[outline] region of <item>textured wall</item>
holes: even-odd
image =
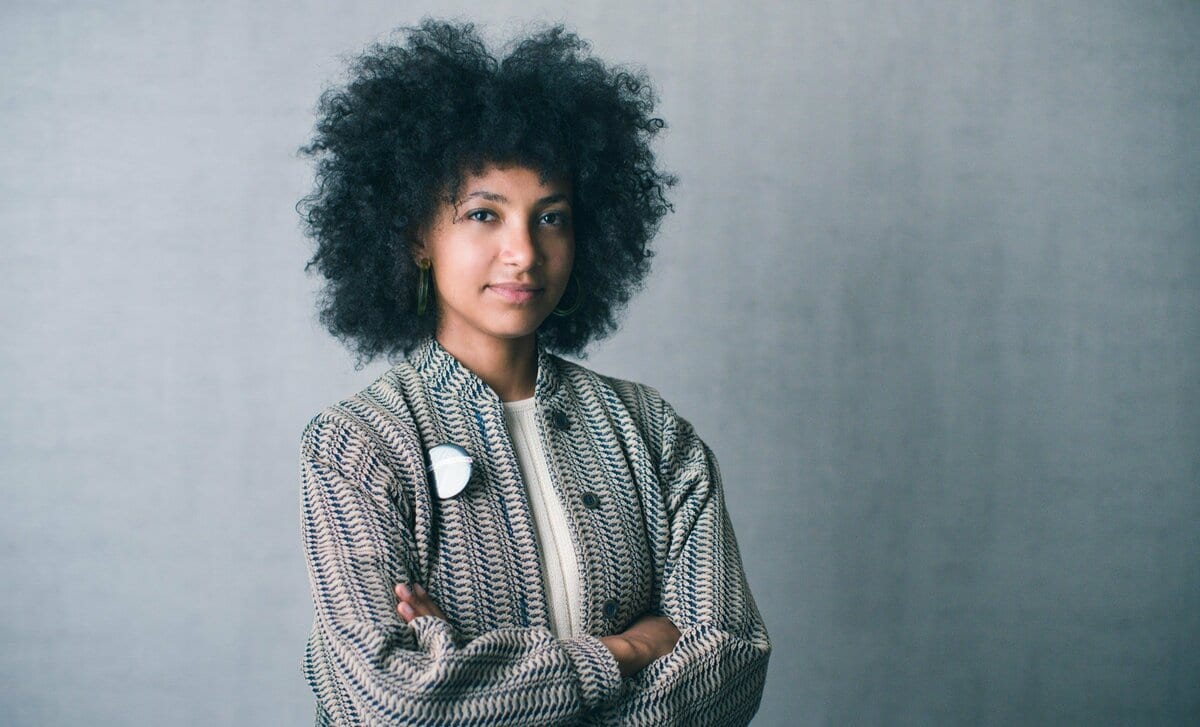
[[[308,137],[316,95],[340,70],[339,56],[428,11],[477,17],[502,38],[533,17],[568,20],[606,58],[643,65],[656,80],[668,124],[661,158],[682,177],[651,280],[620,333],[593,351],[592,368],[657,385],[718,452],[749,576],[776,646],[758,724],[1142,723],[1180,721],[1200,713],[1200,51],[1200,6],[1193,2],[822,2],[654,3],[577,0],[570,9],[502,2],[269,2],[6,2],[0,11],[0,543],[0,714],[5,725],[305,724],[313,706],[299,669],[311,609],[298,534],[298,432],[316,410],[368,383],[385,364],[362,371],[313,322],[313,281],[301,272],[308,250],[292,208],[310,174],[293,152]]]

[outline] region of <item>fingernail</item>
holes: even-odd
[[[403,602],[399,604],[398,609],[403,616],[410,619],[413,617],[413,608],[407,603]]]
[[[401,583],[397,584],[395,589],[397,593],[400,597],[406,597],[410,596],[408,588],[406,584]]]

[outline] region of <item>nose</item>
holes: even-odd
[[[541,253],[535,233],[527,224],[514,224],[505,234],[501,251],[501,259],[506,263],[524,269],[536,267],[541,262]]]

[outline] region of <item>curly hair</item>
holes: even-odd
[[[455,200],[466,176],[493,164],[517,164],[571,183],[576,252],[572,276],[585,295],[571,316],[550,316],[538,329],[539,340],[554,352],[582,355],[586,344],[615,330],[618,315],[649,271],[650,241],[670,207],[665,193],[676,177],[656,168],[649,142],[665,123],[652,115],[655,97],[644,73],[607,65],[588,54],[589,44],[557,25],[521,38],[501,61],[492,56],[470,23],[454,24],[427,19],[404,32],[403,44],[375,44],[351,63],[349,82],[321,94],[314,137],[300,152],[315,160],[315,190],[297,205],[317,249],[305,269],[315,266],[325,279],[320,304],[320,321],[364,362],[408,352],[436,327],[435,315],[417,316],[415,298],[419,271],[409,251],[442,202]]]

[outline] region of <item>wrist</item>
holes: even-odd
[[[645,667],[652,659],[648,658],[649,650],[645,642],[641,639],[621,634],[601,638],[600,640],[610,651],[618,663],[620,671],[622,677],[630,676]]]
[[[639,664],[639,669],[649,665],[657,656],[653,642],[642,634],[635,631],[627,632],[623,635]]]

